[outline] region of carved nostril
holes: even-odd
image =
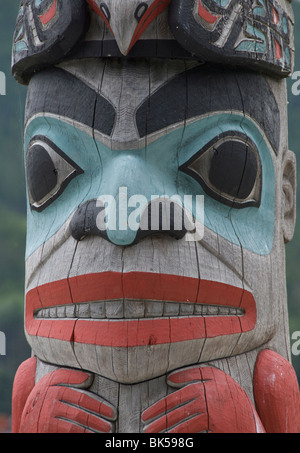
[[[105,230],[99,229],[97,225],[97,217],[100,212],[104,209],[104,206],[99,206],[99,202],[95,200],[90,200],[79,207],[76,211],[71,220],[70,225],[71,233],[74,239],[78,241],[83,240],[85,237],[93,235],[100,235],[106,238],[106,234]]]
[[[147,10],[148,9],[148,5],[144,2],[141,2],[137,7],[134,14],[135,19],[139,22]]]
[[[151,202],[144,211],[141,217],[140,226],[137,235],[137,239],[141,239],[149,235],[157,233],[169,235],[177,239],[180,239],[184,237],[188,230],[192,228],[191,224],[191,220],[187,215],[182,206],[175,202],[167,198],[165,199],[156,199]]]
[[[189,230],[190,232],[194,227],[193,221],[182,206],[168,198],[159,198],[146,205],[141,215],[138,223],[133,224],[129,221],[125,230],[116,227],[117,212],[113,213],[111,209],[107,206],[106,202],[100,199],[87,201],[77,209],[71,220],[70,225],[71,234],[75,240],[80,241],[86,237],[95,235],[102,237],[108,241],[117,245],[130,245],[138,242],[144,238],[156,234],[164,234],[181,240]],[[112,207],[117,207],[113,202]]]
[[[110,21],[111,17],[111,16],[108,6],[105,4],[107,3],[101,2],[99,6],[100,9],[103,14],[106,18],[108,22]]]

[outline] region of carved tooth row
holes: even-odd
[[[226,306],[186,303],[181,303],[157,301],[116,300],[99,302],[72,304],[42,309],[35,313],[35,318],[76,318],[101,319],[105,318],[110,319],[118,319],[125,318],[129,319],[140,318],[183,316],[244,316],[244,309]]]

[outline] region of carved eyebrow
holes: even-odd
[[[247,114],[262,127],[274,149],[277,155],[279,147],[280,129],[279,125],[280,115],[276,100],[267,82],[264,77],[248,70],[237,69],[233,71],[225,67],[210,65],[204,65],[192,69],[178,75],[173,78],[148,98],[138,109],[136,115],[136,122],[139,134],[141,138],[179,122],[211,112],[229,111],[238,111]],[[253,91],[255,94],[256,102],[253,102]]]
[[[26,104],[25,120],[40,112],[51,113],[69,118],[77,121],[97,130],[102,133],[109,136],[112,134],[116,116],[115,110],[112,104],[107,100],[74,76],[61,69],[53,68],[38,73],[32,78],[29,86]]]

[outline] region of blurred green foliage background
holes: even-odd
[[[29,357],[31,353],[25,338],[23,325],[24,313],[24,260],[26,231],[25,192],[25,185],[22,149],[23,127],[23,114],[26,92],[26,88],[17,84],[12,77],[10,68],[12,39],[19,6],[19,0],[1,0],[0,13],[0,70],[6,74],[6,96],[0,96],[0,151],[1,155],[0,176],[0,329],[6,336],[6,356],[0,356],[0,413],[10,414],[11,408],[11,397],[13,378],[20,363]],[[291,334],[296,331],[300,331],[300,305],[299,301],[300,287],[300,220],[297,224],[294,240],[287,247],[287,273],[290,326]],[[296,80],[289,79],[287,83],[289,96],[289,122],[290,148],[300,157],[300,89],[298,97],[292,93],[292,87]],[[295,0],[294,7],[296,24],[295,29],[296,62],[295,71],[300,70],[300,2]],[[300,375],[300,356],[293,355],[293,363],[299,379]],[[300,213],[300,196],[298,197],[297,208]],[[298,174],[300,171],[300,165],[298,165]]]

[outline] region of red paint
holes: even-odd
[[[255,366],[254,373],[254,394],[256,407],[267,433],[300,433],[300,397],[298,381],[295,371],[290,362],[275,352],[267,349],[259,353]]]
[[[38,293],[40,301],[43,307],[53,306],[57,305],[57,301],[60,300],[62,293],[63,295],[63,303],[66,305],[72,303],[72,298],[67,278],[62,280],[58,280],[48,285],[42,285],[37,288]]]
[[[122,290],[123,282],[122,273],[112,272],[104,272],[97,274],[88,274],[77,277],[70,278],[68,281],[68,286],[70,289],[71,295],[71,299],[74,303],[94,301],[98,300],[117,299],[123,298],[123,288]]]
[[[87,2],[96,13],[103,19],[105,23],[108,27],[112,33],[114,33],[113,32],[110,26],[109,22],[106,17],[101,10],[95,1],[96,0],[86,0]]]
[[[184,277],[176,275],[139,272],[122,273],[123,279],[122,277],[124,297],[128,298],[137,299],[166,300],[177,302],[196,302],[199,283],[199,280],[195,278]]]
[[[149,7],[146,11],[145,13],[142,17],[134,33],[130,44],[128,49],[128,53],[129,51],[140,38],[144,32],[148,27],[154,20],[154,19],[160,15],[165,8],[169,5],[170,1],[171,0],[155,0]]]
[[[74,334],[74,341],[78,343],[115,347],[127,347],[145,346],[153,343],[153,339],[155,336],[155,344],[166,344],[206,337],[204,319],[200,317],[198,318],[173,318],[143,319],[126,321],[124,320],[101,320],[97,321],[93,320],[81,320],[76,323]]]
[[[240,385],[230,376],[217,368],[209,367],[199,367],[195,366],[171,373],[168,377],[168,385],[178,390],[160,400],[145,411],[142,415],[146,433],[166,432],[171,433],[197,433],[201,432],[222,433],[249,433],[264,432],[264,428],[250,399]]]
[[[219,17],[220,16],[215,16],[205,9],[203,5],[202,0],[199,0],[199,4],[198,11],[199,16],[203,19],[208,23],[212,25],[215,24]]]
[[[274,7],[272,5],[273,15],[273,23],[277,25],[279,23],[279,19],[278,14]]]
[[[144,32],[148,27],[154,20],[169,4],[171,0],[154,0],[152,4],[148,8],[138,24],[136,29],[133,35],[131,42],[127,51],[128,52],[140,38]],[[86,0],[91,7],[104,21],[109,28],[113,35],[113,31],[107,19],[99,7],[94,0]],[[132,20],[136,20],[133,17]]]
[[[57,11],[57,0],[53,0],[53,3],[47,12],[42,15],[39,16],[40,21],[41,21],[44,26],[48,24],[55,16]]]
[[[50,373],[44,376],[31,391],[27,398],[22,414],[20,425],[17,432],[22,433],[88,433],[94,430],[98,432],[107,433],[111,431],[111,425],[109,421],[115,418],[114,412],[111,406],[100,399],[95,395],[85,390],[89,387],[91,382],[89,373],[61,368]]]
[[[281,59],[282,57],[282,53],[281,46],[278,41],[274,38],[275,42],[276,52],[276,59]]]
[[[18,433],[20,428],[22,414],[27,400],[31,392],[35,385],[36,364],[37,360],[35,357],[31,357],[31,358],[23,362],[19,367],[15,376],[13,385],[12,398],[12,433]]]
[[[256,319],[256,305],[252,294],[248,291],[219,282],[201,280],[200,285],[198,279],[173,275],[137,272],[124,273],[112,272],[84,275],[54,282],[37,287],[27,293],[26,300],[25,326],[29,335],[36,336],[54,338],[66,341],[74,341],[78,343],[117,347],[134,347],[152,344],[155,337],[155,344],[161,344],[174,343],[189,340],[214,337],[249,331],[255,327]],[[230,306],[244,308],[245,316],[210,316],[206,317],[198,316],[149,319],[145,318],[132,320],[116,319],[71,319],[67,320],[35,319],[32,313],[40,308],[72,303],[88,302],[124,298],[141,300],[162,300],[180,302],[200,303]]]

